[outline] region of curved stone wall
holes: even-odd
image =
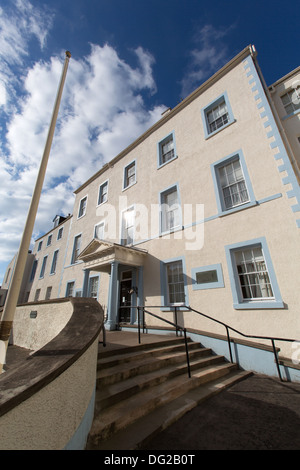
[[[72,307],[72,315],[63,330],[41,348],[29,356],[18,367],[10,369],[0,376],[0,425],[1,433],[0,450],[38,450],[83,449],[93,418],[97,360],[99,337],[103,324],[103,309],[95,299],[71,298],[67,301]],[[49,308],[49,321],[55,321],[55,311]],[[59,310],[59,302],[51,303]]]

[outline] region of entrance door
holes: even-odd
[[[131,300],[132,292],[131,294],[132,284],[132,271],[126,271],[122,273],[122,278],[120,282],[120,294],[119,323],[130,323],[131,309]]]

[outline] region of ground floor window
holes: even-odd
[[[161,278],[162,300],[162,306],[182,306],[188,303],[187,300],[187,292],[186,279],[184,258],[169,260],[161,263]]]

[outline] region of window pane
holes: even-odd
[[[253,247],[255,248],[235,252],[235,257],[238,274],[243,297],[245,299],[254,299],[273,298],[273,292],[269,276],[261,247]]]
[[[178,303],[183,303],[185,302],[184,279],[182,267],[182,261],[167,264],[167,277],[168,283],[169,301],[171,304]]]

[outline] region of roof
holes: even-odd
[[[173,109],[166,109],[167,113],[157,122],[126,148],[115,157],[108,163],[107,163],[76,190],[73,192],[76,194],[78,193],[107,170],[109,168],[125,156],[170,119],[188,105],[223,76],[226,74],[240,62],[250,55],[256,57],[256,51],[254,45],[249,45],[238,54],[200,86],[183,100]]]

